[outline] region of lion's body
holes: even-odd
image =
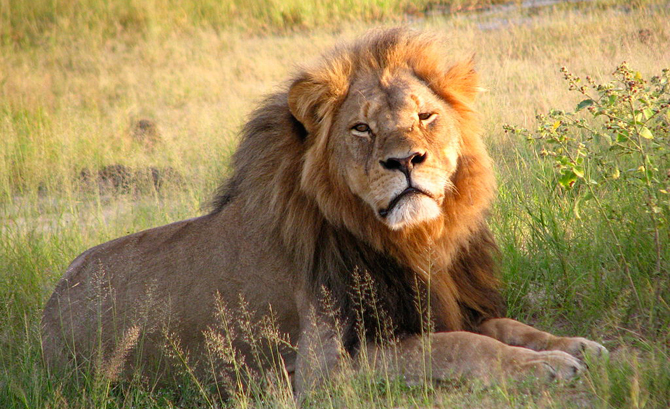
[[[485,373],[492,357],[506,355],[510,368],[552,366],[555,373],[579,366],[568,354],[550,355],[508,346],[489,337],[459,331],[482,332],[503,341],[524,332],[537,350],[552,349],[553,336],[493,318],[505,316],[493,259],[496,250],[485,220],[496,189],[490,160],[479,136],[476,118],[470,106],[476,91],[476,76],[469,62],[447,66],[436,38],[397,29],[376,33],[350,47],[337,49],[315,67],[302,71],[286,90],[271,96],[251,116],[234,160],[232,177],[222,188],[211,214],[134,234],[90,249],[73,262],[46,306],[43,321],[45,354],[49,360],[56,360],[74,347],[78,356],[89,357],[101,350],[105,360],[132,326],[140,325],[149,340],[135,349],[144,353],[142,363],[158,358],[162,325],[178,337],[181,346],[196,358],[204,353],[204,332],[213,326],[216,295],[233,304],[243,298],[259,317],[272,310],[280,329],[299,350],[298,354],[289,350],[283,355],[288,371],[296,370],[298,391],[308,388],[315,370],[335,368],[340,344],[354,357],[361,348],[357,321],[364,320],[365,342],[398,339],[407,344],[406,360],[414,356],[415,339],[426,327],[426,318],[432,322],[436,341],[447,360],[443,373]],[[393,329],[386,331],[366,308],[358,306],[354,289],[363,276],[371,283],[376,302]],[[344,326],[343,334],[335,331],[321,300],[326,293]],[[306,358],[318,344],[328,351],[313,360]],[[430,304],[430,311],[416,307]]]
[[[208,215],[133,234],[90,249],[75,260],[57,287],[55,294],[45,307],[44,324],[44,346],[47,357],[63,358],[65,346],[85,359],[95,356],[102,346],[102,355],[107,359],[121,341],[128,329],[137,326],[144,330],[141,355],[151,361],[165,354],[164,330],[168,328],[192,354],[202,354],[204,350],[204,331],[215,324],[215,303],[217,292],[224,299],[238,302],[240,294],[248,296],[258,316],[267,315],[269,304],[280,314],[277,319],[281,331],[297,340],[299,328],[293,288],[295,277],[290,271],[290,261],[277,245],[265,240],[258,240],[245,229],[229,229],[233,225],[239,225],[241,214],[232,204],[226,212],[213,217]],[[237,345],[244,351],[244,343]]]

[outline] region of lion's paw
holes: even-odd
[[[576,377],[583,372],[584,368],[578,359],[568,353],[561,351],[542,351],[537,353],[534,357],[526,361],[522,367],[540,378],[551,381],[556,380],[569,380]]]
[[[552,345],[551,350],[563,351],[582,360],[586,356],[596,357],[597,358],[606,356],[609,352],[604,346],[597,342],[581,337],[559,337]]]

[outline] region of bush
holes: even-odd
[[[616,298],[604,303],[612,309],[619,309],[626,318],[625,326],[642,328],[655,339],[667,327],[670,308],[667,301],[669,293],[670,239],[668,224],[670,213],[670,73],[668,69],[648,80],[624,62],[617,67],[610,82],[599,84],[588,76],[583,81],[565,68],[561,69],[570,90],[578,92],[582,98],[573,111],[551,110],[547,115],[537,115],[538,125],[535,131],[504,125],[505,132],[526,138],[545,162],[555,170],[546,187],[558,198],[572,203],[571,220],[566,221],[566,230],[597,229],[596,224],[602,224],[605,236],[593,236],[583,249],[572,249],[578,255],[602,259],[602,269],[624,276],[623,285],[616,284],[616,280],[601,280],[602,286],[614,294],[631,294],[632,301],[622,308],[616,306]],[[593,297],[597,297],[604,289],[594,288]]]

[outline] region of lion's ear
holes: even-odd
[[[474,67],[474,57],[469,60],[457,63],[448,69],[443,81],[449,93],[456,99],[468,104],[473,102],[480,88],[478,86],[478,75]]]
[[[321,121],[320,107],[324,102],[325,97],[328,92],[328,88],[323,82],[319,81],[311,75],[305,73],[292,82],[288,94],[288,104],[292,115],[305,126],[308,132],[313,132]]]
[[[326,64],[308,69],[299,74],[290,86],[288,94],[288,105],[292,114],[310,133],[315,132],[317,128],[334,110],[336,106],[347,95],[352,66],[348,59],[337,56]]]

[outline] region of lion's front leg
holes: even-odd
[[[567,352],[571,355],[579,358],[583,358],[585,353],[595,356],[601,356],[607,353],[607,349],[599,343],[580,337],[564,337],[556,336],[547,332],[541,331],[530,326],[509,318],[497,318],[484,321],[478,328],[479,333],[495,339],[508,345],[528,348],[537,351],[544,351],[555,350]]]
[[[341,365],[346,354],[336,325],[331,317],[318,313],[309,303],[303,310],[308,311],[301,319],[301,333],[297,343],[298,351],[296,361],[294,384],[294,391],[298,402],[312,391],[323,385],[325,381],[333,377]]]
[[[381,372],[392,377],[397,376],[404,378],[408,384],[416,384],[430,380],[442,381],[461,377],[476,378],[488,384],[505,377],[521,378],[531,375],[547,380],[556,379],[569,379],[581,372],[582,366],[578,359],[562,351],[534,351],[530,349],[510,346],[489,337],[473,333],[459,331],[435,333],[423,337],[417,336],[409,337],[395,344],[383,347],[371,345],[358,357],[359,365],[367,366],[376,372]]]

